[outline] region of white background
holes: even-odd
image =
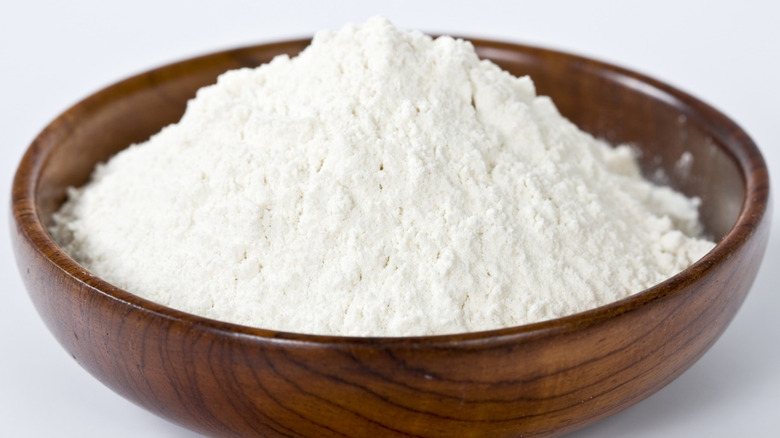
[[[362,2],[240,1],[36,1],[14,2],[4,0],[0,9],[0,158],[2,216],[7,219],[11,179],[21,154],[37,133],[64,109],[93,92],[127,76],[180,59],[228,48],[310,35],[320,28],[337,29],[347,21],[360,22],[375,14],[385,15],[400,27],[534,44],[596,57],[656,77],[701,98],[736,120],[757,142],[768,160],[776,194],[780,168],[780,94],[777,83],[780,78],[779,4],[771,1],[670,1],[508,2],[408,1]],[[776,437],[780,435],[780,304],[777,291],[780,280],[780,226],[777,213],[766,258],[749,298],[728,330],[707,355],[676,381],[640,404],[576,433],[572,437]],[[0,237],[0,437],[192,437],[199,436],[168,423],[122,399],[83,371],[47,332],[26,295],[13,260],[7,230]]]

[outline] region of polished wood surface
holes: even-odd
[[[197,317],[148,302],[92,276],[60,250],[45,231],[45,225],[64,199],[66,186],[84,184],[94,166],[133,142],[140,142],[181,116],[188,98],[226,69],[258,65],[281,53],[298,53],[309,41],[297,41],[239,49],[181,62],[127,79],[84,100],[57,118],[39,135],[24,156],[13,183],[11,233],[19,270],[34,304],[45,324],[75,360],[114,391],[155,413],[206,435],[230,437],[333,437],[356,436],[471,437],[552,436],[571,431],[630,406],[661,388],[689,367],[715,342],[743,302],[763,256],[769,229],[769,181],[765,163],[751,139],[729,119],[698,100],[644,76],[592,60],[531,47],[474,40],[479,53],[517,75],[531,74],[540,93],[552,96],[563,114],[585,129],[612,142],[627,142],[641,149],[644,171],[702,199],[703,222],[720,243],[709,255],[683,273],[626,300],[566,318],[489,332],[418,338],[361,338],[308,336],[233,325]],[[683,152],[692,154],[690,166],[680,166]]]

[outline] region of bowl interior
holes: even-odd
[[[681,100],[663,84],[596,62],[530,47],[521,51],[498,43],[474,41],[479,55],[490,59],[517,76],[529,74],[536,83],[538,93],[551,96],[561,112],[581,128],[613,144],[628,143],[639,151],[643,172],[650,178],[701,199],[701,218],[708,235],[719,240],[733,227],[744,201],[745,183],[743,174],[723,144],[728,139],[718,126],[700,116],[701,109]],[[41,136],[58,136],[46,144],[55,145],[42,168],[36,194],[40,219],[46,224],[65,199],[67,187],[83,185],[87,180],[94,166],[131,144],[144,141],[163,127],[178,120],[198,88],[213,83],[219,74],[229,69],[258,66],[281,53],[298,54],[309,42],[303,40],[225,52],[171,65],[131,78],[98,93],[67,112]]]
[[[682,93],[654,80],[611,66],[575,57],[565,58],[543,50],[529,48],[528,56],[502,56],[506,53],[491,47],[477,51],[484,57],[493,57],[498,64],[515,75],[528,74],[534,80],[539,94],[551,96],[561,113],[584,130],[613,144],[630,144],[638,153],[643,174],[658,184],[668,185],[688,195],[700,198],[701,220],[708,235],[718,241],[730,230],[735,223],[745,200],[745,176],[725,146],[731,140],[725,127],[730,123],[720,123],[722,116],[695,99],[684,101],[680,98]]]

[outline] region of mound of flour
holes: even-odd
[[[349,25],[337,32],[321,31],[306,50],[293,59],[283,55],[258,68],[226,72],[215,85],[199,90],[180,122],[169,126],[143,144],[134,145],[97,168],[89,185],[71,191],[50,232],[68,252],[97,276],[145,298],[189,312],[229,322],[295,332],[349,335],[420,335],[482,330],[529,323],[585,310],[626,297],[674,275],[711,250],[713,243],[700,239],[696,202],[643,180],[628,147],[613,148],[583,132],[561,116],[549,98],[536,96],[531,78],[515,78],[488,61],[480,61],[469,42],[400,31],[382,18],[373,18],[361,26]]]

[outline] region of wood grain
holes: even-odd
[[[683,273],[626,300],[566,318],[489,332],[417,338],[359,338],[310,336],[232,325],[189,315],[139,298],[92,276],[59,249],[44,228],[64,198],[66,186],[84,184],[94,166],[133,142],[140,142],[181,116],[187,100],[224,70],[260,64],[281,53],[298,53],[309,41],[294,41],[228,51],[177,63],[127,79],[84,100],[57,118],[38,136],[23,158],[13,183],[11,232],[19,270],[36,309],[55,337],[79,364],[122,396],[170,420],[212,437],[353,437],[357,436],[454,437],[554,436],[570,431],[626,408],[652,394],[692,365],[718,338],[740,307],[754,278],[765,248],[770,224],[769,180],[765,163],[751,139],[729,119],[697,99],[645,76],[592,60],[533,47],[474,40],[479,53],[517,75],[531,74],[541,94],[550,94],[564,115],[595,135],[616,142],[629,142],[643,151],[642,162],[647,175],[661,175],[675,187],[702,199],[703,222],[720,243],[709,255]],[[684,151],[694,157],[688,168],[679,164]]]

